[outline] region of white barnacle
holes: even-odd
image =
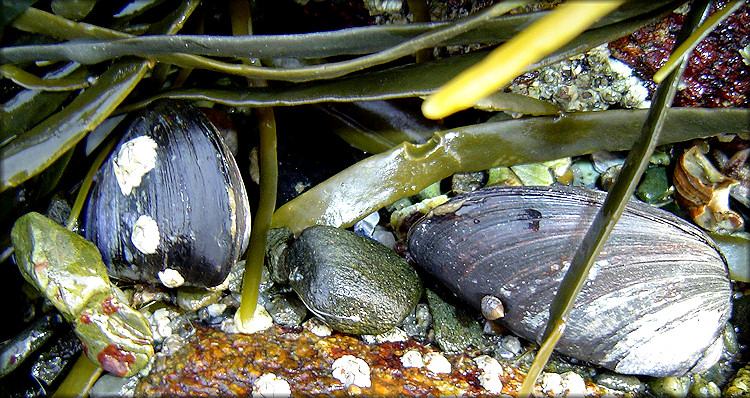
[[[449,361],[441,354],[437,352],[429,352],[423,356],[423,361],[427,369],[434,373],[451,373],[451,365]]]
[[[131,233],[131,240],[136,249],[145,254],[152,254],[156,252],[160,242],[159,228],[155,220],[147,215],[142,215],[136,220]]]
[[[124,143],[113,160],[113,168],[116,179],[123,195],[129,195],[135,187],[139,186],[143,176],[155,167],[157,152],[156,154],[157,143],[151,138],[147,136],[139,136]]]
[[[253,396],[268,397],[286,397],[291,396],[291,391],[289,383],[285,380],[272,373],[264,373],[254,382],[253,389]]]
[[[332,328],[323,321],[316,317],[312,317],[303,323],[302,326],[309,331],[317,336],[322,337],[326,337],[332,335]]]
[[[173,288],[178,287],[184,284],[184,277],[177,270],[168,268],[157,273],[158,277],[161,282],[165,286],[169,288]]]
[[[491,393],[494,394],[500,394],[503,386],[500,376],[503,375],[503,370],[501,365],[496,359],[487,355],[483,355],[473,359],[478,368],[482,370],[482,372],[479,377],[480,385]]]
[[[587,390],[586,385],[584,380],[581,376],[576,373],[572,371],[568,371],[561,375],[561,384],[564,389],[567,390],[566,396],[571,397],[577,397],[586,395]]]
[[[394,327],[388,331],[381,334],[375,335],[362,335],[362,340],[367,344],[378,344],[388,342],[398,342],[410,340],[408,334],[403,330],[397,327]]]
[[[404,353],[400,360],[403,366],[406,368],[414,367],[415,368],[420,368],[424,367],[423,357],[420,351],[413,349]]]
[[[344,355],[334,361],[333,365],[332,376],[343,383],[348,387],[352,384],[362,388],[369,388],[371,385],[369,365],[363,360],[351,355]]]

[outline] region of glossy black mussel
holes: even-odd
[[[247,243],[250,228],[248,199],[237,165],[216,129],[200,111],[186,103],[163,100],[157,102],[137,116],[110,156],[98,172],[85,217],[85,237],[97,245],[112,277],[128,280],[161,283],[168,287],[189,286],[213,287],[222,283]]]
[[[568,325],[556,349],[562,353],[621,373],[660,376],[672,376],[705,370],[718,360],[723,346],[722,334],[731,311],[731,287],[725,261],[710,239],[701,230],[666,211],[631,201],[596,261],[570,315]],[[502,302],[505,314],[498,320],[515,334],[538,343],[549,315],[549,306],[574,253],[605,196],[603,192],[573,187],[497,187],[458,196],[433,210],[411,227],[408,236],[409,253],[417,264],[438,279],[458,296],[478,309],[486,296],[494,296]]]
[[[271,230],[267,247],[267,259],[273,280],[279,283],[288,284],[299,296],[311,312],[324,320],[334,329],[349,333],[364,334],[379,334],[388,331],[399,324],[413,310],[422,294],[422,285],[415,271],[406,261],[391,250],[373,240],[343,229],[325,226],[313,226],[304,230],[295,241],[289,229]]]

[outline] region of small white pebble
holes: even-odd
[[[510,352],[516,355],[520,355],[522,349],[520,340],[514,336],[508,335],[503,337],[501,342],[502,346]]]
[[[332,329],[323,321],[318,318],[313,317],[302,323],[303,328],[307,329],[312,333],[320,337],[326,337],[332,335]]]
[[[224,333],[231,334],[235,334],[239,333],[239,332],[235,325],[234,320],[234,319],[230,317],[223,320],[220,326],[220,328]]]
[[[234,327],[240,332],[246,334],[251,334],[265,330],[273,326],[273,320],[269,313],[265,309],[262,305],[258,304],[256,307],[252,318],[243,323],[240,317],[240,311],[236,311],[234,318]]]
[[[503,374],[503,369],[499,362],[494,358],[487,355],[483,355],[478,357],[474,358],[474,362],[475,362],[478,368],[485,372],[490,373],[501,375]]]
[[[173,331],[169,324],[171,321],[171,317],[175,314],[167,308],[159,308],[149,316],[149,320],[150,326],[154,339],[158,341],[171,335]]]
[[[479,377],[480,385],[493,394],[500,394],[503,386],[500,377],[503,373],[502,367],[496,359],[487,355],[483,355],[473,359],[478,368],[482,370],[482,372]]]
[[[227,306],[226,304],[220,303],[215,303],[208,306],[207,309],[208,314],[212,317],[216,317],[220,315],[226,310]]]
[[[406,368],[414,367],[415,368],[420,368],[424,367],[423,357],[420,351],[412,349],[404,353],[400,359],[403,366]]]
[[[563,392],[562,382],[562,378],[560,374],[549,372],[551,373],[543,373],[541,382],[541,386],[542,390],[546,393],[552,394],[554,396],[562,396]]]
[[[334,361],[333,365],[332,376],[343,383],[348,387],[351,385],[355,385],[362,388],[367,388],[371,386],[370,373],[369,365],[362,359],[349,355],[344,355]]]
[[[368,345],[378,344],[377,337],[379,335],[362,335],[360,336],[363,342]]]
[[[253,387],[253,397],[287,397],[291,396],[291,391],[289,383],[285,380],[277,376],[273,373],[265,373],[255,380]]]
[[[481,386],[485,389],[492,394],[501,394],[503,386],[503,384],[500,379],[500,375],[486,372],[482,372],[478,378]]]
[[[578,374],[574,372],[570,371],[569,372],[563,373],[561,377],[561,384],[563,389],[567,391],[566,396],[571,397],[579,397],[585,395],[586,391],[586,385],[584,379]]]
[[[451,365],[449,361],[441,354],[437,352],[431,352],[423,355],[423,361],[426,368],[434,373],[451,373]]]
[[[410,339],[406,332],[401,329],[395,326],[394,328],[384,333],[377,335],[362,335],[363,341],[367,344],[376,344],[388,342],[397,342],[406,341]]]
[[[156,324],[157,328],[156,327],[157,332],[160,337],[165,338],[171,336],[173,332],[173,330],[170,325],[169,327],[170,320],[168,319],[158,319]]]

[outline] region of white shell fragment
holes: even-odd
[[[402,364],[405,368],[420,368],[424,367],[423,357],[420,351],[412,349],[404,353],[400,360]]]
[[[234,326],[240,333],[251,334],[265,330],[273,326],[273,319],[262,304],[257,304],[252,318],[243,323],[240,315],[240,311],[236,311],[234,318]]]
[[[184,279],[180,273],[176,270],[167,268],[167,269],[158,272],[158,276],[163,285],[169,288],[175,288],[183,285]]]
[[[172,335],[173,331],[172,327],[170,325],[172,318],[177,314],[173,311],[171,311],[167,308],[159,308],[150,315],[148,319],[154,340],[159,341]]]
[[[441,354],[437,352],[431,352],[423,355],[423,359],[426,369],[434,373],[451,373],[451,365],[449,361]]]
[[[332,335],[332,328],[323,321],[318,318],[313,317],[304,322],[301,326],[317,336],[322,337],[326,337]]]
[[[579,374],[569,371],[562,374],[561,384],[563,388],[566,392],[566,396],[571,397],[575,397],[584,396],[586,393],[586,385],[584,380]]]
[[[130,195],[132,189],[140,185],[143,176],[155,167],[157,152],[156,154],[157,143],[151,138],[147,136],[139,136],[123,144],[119,151],[117,156],[113,159],[113,168],[116,179],[123,195]]]
[[[344,355],[334,361],[333,366],[332,376],[343,383],[348,387],[352,384],[362,388],[369,388],[371,385],[369,365],[362,359],[349,355]]]
[[[291,396],[291,391],[289,383],[285,380],[272,373],[264,373],[254,382],[253,389],[253,397],[287,397]]]
[[[500,394],[503,386],[500,376],[503,375],[503,370],[501,365],[496,359],[487,355],[483,355],[473,359],[478,368],[482,370],[482,372],[479,377],[480,385],[491,393],[494,394]]]
[[[390,330],[384,333],[376,335],[362,335],[362,340],[367,344],[377,344],[389,342],[400,342],[409,340],[408,334],[403,330],[397,327],[395,327]]]
[[[154,254],[160,243],[160,238],[158,225],[154,219],[146,215],[140,215],[132,229],[131,240],[136,249],[145,254]]]
[[[548,372],[542,374],[540,385],[541,388],[544,393],[550,394],[553,396],[563,396],[562,378],[560,374]]]
[[[544,392],[555,397],[581,397],[586,395],[586,387],[584,379],[575,372],[570,371],[562,374],[562,375],[555,373],[544,373],[542,376],[541,387]]]

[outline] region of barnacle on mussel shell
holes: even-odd
[[[135,118],[124,136],[98,172],[96,184],[89,199],[85,222],[85,236],[98,246],[111,275],[126,280],[161,283],[168,287],[187,286],[211,287],[222,283],[247,244],[250,228],[248,199],[237,165],[216,129],[200,111],[188,104],[161,100]]]
[[[717,361],[723,345],[722,332],[731,312],[731,287],[724,259],[710,239],[699,229],[671,214],[644,204],[630,202],[593,267],[570,315],[568,325],[556,348],[559,352],[621,373],[669,376],[704,370]],[[408,237],[409,252],[417,264],[435,276],[458,296],[479,309],[483,297],[489,295],[499,298],[504,305],[504,317],[498,320],[521,337],[539,342],[549,315],[549,306],[574,253],[604,198],[604,193],[576,187],[496,187],[458,196],[433,210],[411,228]]]

